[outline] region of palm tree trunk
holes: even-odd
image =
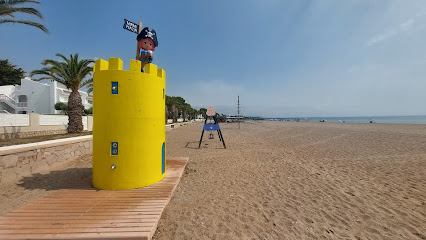
[[[76,91],[72,91],[69,97],[68,102],[68,116],[69,118],[68,129],[67,129],[69,133],[81,132],[83,131],[82,116],[82,109],[83,109],[81,97],[77,89]]]
[[[167,105],[165,105],[165,124],[169,123],[168,122],[169,110]]]
[[[172,105],[172,109],[173,119],[173,123],[177,123],[177,109],[175,105]]]

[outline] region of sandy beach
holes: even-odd
[[[223,149],[216,135],[214,140],[205,139],[201,149],[197,149],[202,124],[193,124],[167,133],[167,155],[172,156],[190,156],[190,162],[178,188],[160,220],[155,239],[426,239],[426,125],[311,123],[279,122],[254,122],[241,124],[241,130],[234,124],[221,124],[227,149]]]
[[[217,136],[210,141],[206,134],[200,150],[198,144],[202,127],[202,123],[195,123],[167,132],[167,157],[190,157],[185,173],[159,223],[154,239],[426,239],[426,125],[383,124],[267,122],[247,122],[241,124],[241,130],[236,123],[220,125],[228,148],[224,149]],[[71,182],[91,175],[91,156],[85,156],[51,172],[25,178],[17,185],[1,185],[0,214],[4,214],[26,203],[43,196]]]

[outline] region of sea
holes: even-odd
[[[425,114],[420,116],[379,116],[357,117],[312,117],[290,118],[269,118],[266,120],[279,121],[288,121],[311,122],[318,122],[322,121],[331,122],[336,122],[359,123],[371,123],[369,122],[378,123],[388,123],[411,124],[426,124],[426,118]]]

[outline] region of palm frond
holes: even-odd
[[[61,79],[54,77],[50,80],[55,81],[62,84],[68,88],[69,89],[68,85],[67,87],[67,82]]]
[[[0,5],[4,4],[7,5],[15,5],[29,3],[34,3],[39,4],[40,2],[32,0],[2,0],[1,2],[0,0]]]
[[[51,59],[46,59],[44,60],[43,60],[41,64],[45,66],[48,65],[56,65],[60,63],[56,61]]]
[[[91,75],[92,71],[93,73],[93,68],[91,67],[86,67],[88,66],[79,68],[79,73],[78,71],[77,76],[80,76],[84,78],[86,76]]]
[[[93,84],[93,78],[86,80],[80,83],[80,88],[81,88],[87,85]]]
[[[57,53],[56,56],[61,57],[69,66],[70,64],[70,60],[69,60],[63,55],[59,53]]]
[[[40,74],[45,76],[45,78],[62,83],[64,85],[69,89],[73,91],[77,91],[77,90],[93,81],[92,79],[85,80],[86,77],[91,75],[93,68],[88,65],[94,62],[94,61],[90,59],[86,59],[78,60],[78,54],[70,55],[70,58],[68,58],[63,55],[58,53],[56,56],[61,58],[64,61],[57,61],[50,59],[46,59],[42,61],[42,65],[46,67],[42,68],[44,69],[32,71],[30,76]]]
[[[30,72],[29,76],[32,77],[36,75],[47,75],[51,74],[49,72],[49,68],[44,68],[39,70],[35,70],[31,72]]]
[[[3,23],[18,23],[32,26],[37,28],[48,34],[50,33],[46,27],[44,25],[30,21],[25,20],[21,20],[5,19],[0,19],[0,24]]]
[[[38,79],[32,78],[33,81],[50,80],[51,80],[51,77],[42,77],[40,78],[36,78]]]
[[[20,8],[6,7],[2,7],[4,8],[0,8],[0,16],[7,15],[11,15],[14,13],[25,13],[31,15],[37,16],[38,18],[43,19],[43,16],[37,9],[33,8]]]

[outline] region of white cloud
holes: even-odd
[[[394,27],[390,30],[387,32],[379,34],[373,37],[367,42],[367,46],[371,46],[391,38],[399,34],[409,31],[412,27],[413,23],[415,22],[414,18],[411,18],[395,27]]]
[[[379,43],[389,39],[400,34],[402,34],[410,31],[414,29],[414,25],[418,23],[418,18],[420,18],[426,15],[426,11],[423,11],[418,14],[397,25],[392,27],[387,31],[383,33],[378,34],[369,39],[366,44],[368,46],[372,46]]]

